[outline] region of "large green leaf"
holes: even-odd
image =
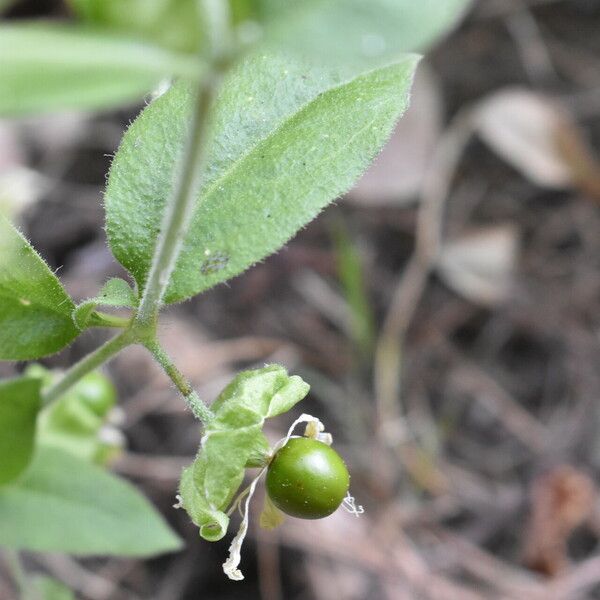
[[[68,345],[79,333],[71,317],[75,306],[55,275],[27,241],[4,217],[0,215],[0,360],[22,360],[36,358],[54,353]]]
[[[286,412],[307,395],[309,387],[299,376],[289,376],[284,368],[278,365],[270,365],[263,368],[240,373],[223,391],[211,407],[216,417],[207,424],[203,435],[201,448],[197,458],[183,473],[180,486],[181,503],[192,519],[200,528],[201,537],[211,541],[221,539],[226,533],[229,520],[225,510],[242,482],[246,465],[263,465],[269,450],[269,445],[262,431],[265,420]]]
[[[402,52],[423,50],[456,22],[472,0],[254,0],[256,16],[265,29],[265,41],[272,46],[289,50],[293,50],[322,62],[349,63],[376,66],[397,58]]]
[[[41,405],[39,380],[28,378],[21,378],[10,380],[0,381],[0,458],[0,485],[6,484],[14,480],[23,472],[30,462],[34,449],[36,425],[36,418]]]
[[[140,99],[164,78],[177,75],[198,79],[202,74],[202,67],[193,56],[175,53],[160,47],[104,33],[56,24],[19,24],[0,24],[0,115],[15,115],[59,109],[92,109],[105,108]]]
[[[306,63],[262,54],[246,61],[228,80],[215,110],[203,190],[195,207],[193,218],[166,295],[166,302],[180,301],[233,277],[278,249],[334,199],[346,191],[362,173],[385,142],[396,121],[406,108],[417,57],[409,55],[394,65],[356,77],[336,71],[312,68]],[[133,275],[140,289],[144,288],[178,158],[188,131],[191,93],[181,83],[151,104],[128,130],[112,165],[105,199],[108,237],[114,255]]]
[[[131,485],[100,468],[58,449],[40,446],[30,467],[18,482],[0,489],[0,546],[23,550],[50,552],[63,552],[81,555],[97,555],[150,556],[179,549],[182,542],[144,497]]]
[[[88,22],[97,26],[134,35],[181,51],[198,51],[202,35],[202,23],[198,0],[68,0],[75,11]]]

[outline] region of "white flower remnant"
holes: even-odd
[[[348,512],[358,517],[365,512],[363,507],[360,505],[356,505],[355,498],[351,496],[349,490],[347,494],[342,503],[342,507]]]
[[[255,490],[258,481],[266,469],[262,469],[249,486],[243,512],[243,518],[237,533],[232,542],[229,549],[229,557],[223,564],[223,572],[232,580],[239,581],[244,579],[242,572],[238,568],[241,561],[241,548],[244,540],[247,533],[249,520],[249,504]]]
[[[317,440],[331,446],[333,442],[332,434],[324,432],[325,427],[321,421],[317,419],[313,421],[309,421],[306,426],[304,435],[309,438]],[[307,417],[310,415],[302,415]]]
[[[237,509],[241,512],[242,519],[239,529],[230,546],[228,559],[223,564],[223,572],[232,580],[239,581],[245,579],[239,567],[241,560],[241,547],[248,531],[249,517],[249,506],[259,480],[267,470],[268,467],[264,467],[260,471],[246,488],[240,493],[232,504],[227,514],[231,515]],[[307,423],[304,434],[305,436],[322,442],[328,445],[332,444],[332,438],[331,434],[324,432],[324,425],[319,419],[308,414],[303,414],[291,424],[286,436],[278,441],[271,450],[271,457],[289,441],[293,436],[294,429],[301,423]],[[345,510],[357,517],[364,512],[363,507],[355,504],[355,499],[348,493],[342,504]],[[245,498],[243,510],[240,508]]]

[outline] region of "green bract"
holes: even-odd
[[[195,204],[192,219],[165,297],[166,302],[179,302],[234,276],[277,250],[336,197],[347,191],[382,147],[397,120],[407,106],[408,95],[418,57],[406,56],[397,64],[356,77],[340,72],[314,68],[304,62],[263,54],[248,60],[227,80],[215,108],[207,157],[203,191]],[[189,87],[180,83],[150,105],[129,128],[112,164],[105,198],[109,244],[115,256],[132,274],[141,290],[145,285],[179,158],[187,134],[191,108]]]
[[[126,281],[118,278],[112,278],[106,282],[98,295],[83,302],[76,307],[72,314],[74,322],[78,328],[82,330],[91,325],[102,323],[95,311],[98,306],[123,307],[133,308],[137,306],[138,302],[137,296]]]
[[[271,365],[264,368],[240,373],[225,389],[211,407],[215,415],[205,428],[198,457],[183,473],[180,488],[181,503],[192,519],[200,528],[200,535],[207,540],[214,541],[222,538],[227,530],[229,519],[225,511],[242,482],[246,466],[264,465],[268,456],[269,445],[262,431],[265,419],[284,413],[305,397],[310,387],[297,376],[289,376],[284,368],[278,365]]]
[[[344,462],[337,452],[323,442],[303,437],[291,438],[275,455],[267,470],[266,486],[270,498],[277,508],[291,516],[307,519],[319,519],[332,514],[341,504],[349,489],[350,476]]]
[[[75,306],[55,275],[27,241],[5,218],[0,215],[0,360],[23,360],[37,358],[54,353],[68,345],[80,333],[70,316]]]

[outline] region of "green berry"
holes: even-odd
[[[339,454],[326,444],[316,440],[301,437],[291,439],[274,456],[267,470],[266,486],[270,499],[281,511],[291,516],[307,519],[319,519],[332,514],[341,504],[348,491],[350,478],[347,468]]]
[[[77,384],[75,391],[80,401],[96,415],[103,418],[116,403],[116,392],[112,382],[101,373],[96,371],[88,374]]]

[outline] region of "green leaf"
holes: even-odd
[[[262,431],[265,419],[286,412],[306,396],[310,387],[297,376],[289,376],[284,368],[278,365],[271,365],[260,369],[242,372],[226,387],[211,407],[215,415],[205,428],[200,451],[194,463],[184,471],[180,486],[181,503],[192,519],[200,528],[200,535],[211,542],[220,539],[226,534],[229,519],[225,511],[243,480],[245,469],[250,463],[254,466],[264,465],[270,447]]]
[[[31,459],[34,450],[37,415],[41,405],[40,390],[40,382],[36,379],[24,378],[0,381],[0,458],[0,485],[6,484],[17,478],[27,467]]]
[[[199,51],[202,34],[202,23],[198,0],[70,0],[70,4],[79,15],[89,23],[112,30],[134,35],[180,51],[195,52]]]
[[[471,0],[304,0],[255,0],[255,18],[263,24],[265,40],[269,46],[288,51],[295,51],[320,62],[362,64],[366,67],[380,66],[398,58],[401,53],[423,50],[452,26],[464,12]]]
[[[98,467],[55,448],[47,448],[40,445],[31,466],[19,481],[0,490],[0,545],[14,549],[47,552],[62,552],[80,555],[115,555],[144,557],[177,550],[181,547],[181,541],[144,497],[130,484]]]
[[[27,241],[4,217],[0,215],[0,360],[23,360],[36,358],[57,352],[69,344],[79,333],[72,320],[71,314],[75,306],[55,275]]]
[[[31,585],[35,593],[34,600],[75,600],[75,597],[72,591],[67,587],[61,583],[47,576],[38,575],[34,577]]]
[[[103,465],[122,450],[122,434],[107,422],[117,400],[116,391],[111,382],[101,373],[96,371],[88,374],[84,377],[62,397],[43,408],[38,417],[37,436],[38,442],[46,447],[52,447],[62,449],[81,459]],[[60,377],[59,373],[49,371],[39,365],[29,365],[26,371],[27,375],[39,378],[42,382],[42,390],[53,383]]]
[[[0,24],[0,115],[16,115],[60,109],[99,109],[139,100],[163,79],[175,75],[198,79],[202,75],[203,67],[193,56],[175,53],[157,46],[118,37],[112,34],[53,24],[25,24]]]
[[[397,64],[348,80],[348,73],[308,67],[307,63],[266,55],[250,59],[229,78],[215,110],[204,185],[166,295],[166,302],[181,301],[232,277],[276,251],[335,198],[347,191],[382,147],[397,120],[406,108],[417,57],[410,55]],[[112,165],[105,199],[108,237],[114,255],[133,275],[140,289],[144,288],[180,150],[184,145],[190,114],[190,94],[186,86],[179,84],[150,105],[128,130]]]
[[[111,278],[106,283],[96,297],[87,300],[78,305],[74,310],[72,316],[77,327],[82,330],[94,323],[94,312],[98,306],[123,307],[136,307],[138,303],[138,299],[136,293],[131,288],[127,282],[118,278]]]

